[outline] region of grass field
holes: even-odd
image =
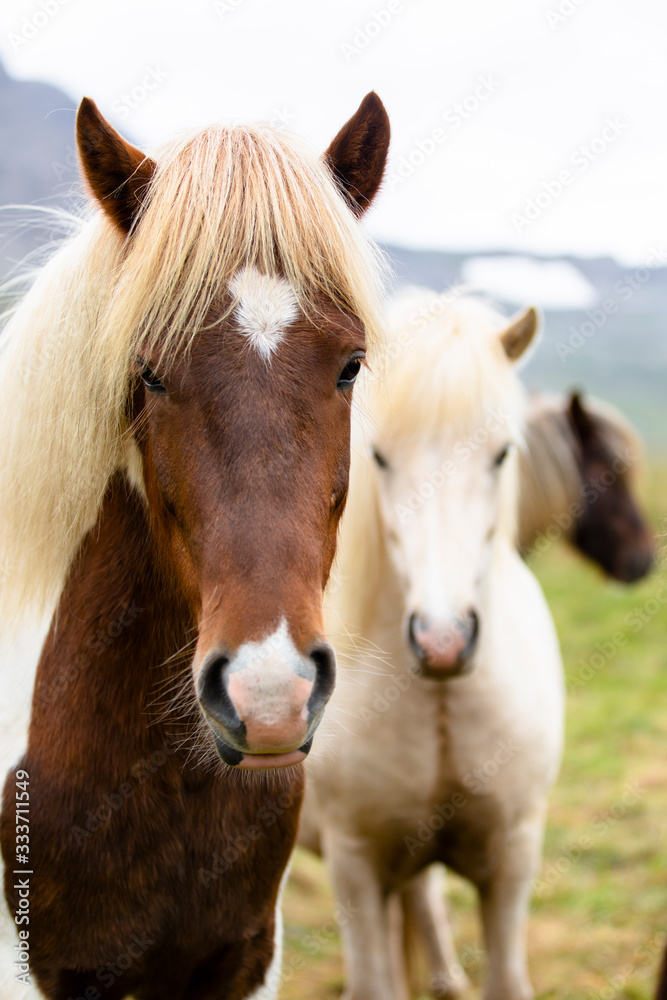
[[[667,600],[667,536],[667,487],[667,466],[653,466],[644,489],[658,543],[658,563],[653,574],[638,586],[624,587],[606,581],[561,543],[533,559],[532,565],[545,590],[559,632],[568,684],[567,742],[563,770],[551,799],[543,866],[532,907],[529,934],[529,958],[532,979],[539,999],[651,1000],[667,924],[667,606],[656,598]],[[285,956],[281,1000],[329,1000],[339,995],[343,986],[342,964],[333,901],[322,864],[311,856],[298,852],[285,896]],[[474,985],[470,998],[478,994],[485,967],[473,891],[464,881],[451,876],[449,893],[452,922],[460,959]]]

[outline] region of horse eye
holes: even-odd
[[[166,394],[166,388],[149,367],[144,365],[141,374],[142,381],[150,392],[158,394]]]
[[[372,456],[378,466],[382,469],[387,469],[389,466],[389,464],[382,454],[374,448],[371,449]]]
[[[510,449],[510,445],[508,443],[496,457],[494,460],[494,464],[496,467],[501,466],[508,454]]]
[[[344,390],[353,386],[361,368],[361,364],[363,359],[363,354],[352,358],[345,366],[338,379],[337,387]]]

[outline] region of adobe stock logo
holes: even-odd
[[[356,25],[351,41],[340,43],[340,50],[348,64],[361,53],[380,35],[392,24],[397,14],[402,13],[404,9],[402,0],[389,0],[386,6],[373,12],[365,23]]]
[[[618,117],[606,117],[600,132],[574,150],[568,158],[568,166],[561,169],[556,176],[542,180],[539,189],[531,197],[526,200],[521,211],[512,212],[510,220],[516,232],[520,233],[535,223],[575,182],[578,176],[582,175],[606,153],[628,129],[629,125]]]
[[[23,18],[19,32],[8,32],[8,39],[14,51],[18,51],[36,37],[53,19],[59,13],[61,8],[67,4],[70,0],[41,0],[32,14]]]
[[[130,91],[122,93],[118,99],[113,102],[112,107],[115,114],[121,119],[125,119],[154,91],[167,79],[168,74],[159,68],[159,66],[147,67],[141,80]]]

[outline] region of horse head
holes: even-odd
[[[177,298],[166,315],[161,299],[134,339],[128,419],[134,480],[149,512],[153,548],[162,572],[186,602],[196,636],[192,665],[193,683],[200,708],[223,762],[247,768],[284,766],[303,761],[334,685],[335,657],[323,634],[322,602],[348,486],[351,395],[367,346],[363,310],[356,310],[346,274],[365,254],[355,221],[373,200],[383,174],[389,139],[388,117],[376,94],[369,95],[323,156],[300,171],[292,149],[281,135],[245,129],[205,132],[183,144],[164,162],[155,162],[125,141],[103,118],[91,100],[84,99],[78,113],[78,150],[88,187],[125,244],[120,286],[153,268],[155,282]]]
[[[578,462],[581,479],[582,510],[576,521],[573,542],[580,551],[599,564],[608,575],[622,582],[634,582],[644,577],[652,568],[654,557],[654,544],[651,531],[634,496],[631,471],[639,456],[632,454],[627,446],[623,449],[613,446],[606,422],[582,402],[580,394],[575,392],[571,396],[567,411],[569,421],[579,446]]]
[[[404,351],[387,377],[387,393],[395,410],[395,418],[377,417],[378,431],[373,450],[380,512],[386,546],[403,594],[405,639],[424,676],[445,680],[470,670],[484,625],[480,613],[480,594],[485,586],[497,537],[510,534],[514,513],[515,452],[524,398],[513,368],[536,335],[536,312],[530,308],[503,328],[489,321],[490,309],[465,298],[451,308],[455,318],[438,344],[438,322],[422,347],[417,337]]]

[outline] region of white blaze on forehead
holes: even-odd
[[[239,301],[233,314],[241,332],[247,337],[250,343],[268,363],[284,337],[285,330],[297,318],[299,311],[297,300],[288,282],[279,277],[263,274],[254,267],[244,267],[236,274],[230,284],[230,294]]]

